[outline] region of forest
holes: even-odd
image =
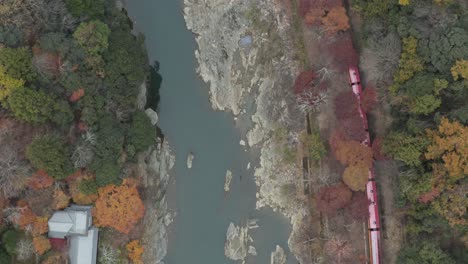
[[[146,114],[137,107],[137,98],[141,86],[151,73],[142,35],[133,35],[131,22],[124,11],[117,8],[112,0],[5,0],[0,3],[0,212],[0,263],[66,263],[66,250],[63,242],[47,238],[48,219],[54,211],[65,208],[70,204],[93,205],[94,224],[101,228],[98,263],[140,263],[144,248],[140,240],[142,230],[138,227],[145,212],[140,181],[135,169],[138,156],[156,143],[157,131]]]
[[[326,242],[321,245],[309,238],[310,247],[316,255],[324,254],[331,263],[357,263],[365,257],[352,234],[352,226],[346,230],[338,226],[344,221],[347,225],[367,218],[365,190],[369,170],[375,167],[381,210],[383,263],[467,263],[468,198],[468,18],[466,1],[448,0],[380,0],[320,1],[300,0],[295,7],[300,19],[295,37],[305,44],[297,45],[299,61],[304,61],[302,72],[298,74],[293,89],[299,108],[309,115],[307,137],[300,143],[310,151],[304,155],[311,161],[308,166],[321,172],[327,165],[331,173],[326,177],[319,173],[318,190],[312,192],[312,217],[316,209],[320,214],[311,221],[327,221],[334,229],[334,234],[320,235]],[[364,124],[357,110],[358,104],[349,87],[344,87],[348,66],[360,66],[363,90],[361,97],[363,111],[369,115],[370,146],[366,146]],[[285,160],[290,160],[290,147],[283,149]],[[313,227],[311,232],[315,237],[322,227]],[[327,124],[320,123],[321,116],[326,116]],[[386,169],[396,167],[395,171]]]
[[[397,161],[399,174],[394,176],[397,212],[402,216],[405,238],[398,257],[398,263],[465,263],[468,259],[467,251],[468,203],[468,54],[468,17],[466,1],[446,0],[407,0],[391,1],[353,0],[350,6],[363,17],[363,26],[358,38],[363,49],[360,64],[367,74],[367,80],[373,82],[378,89],[380,101],[388,104],[392,122],[381,144],[383,154]]]

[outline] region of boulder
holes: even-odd
[[[149,108],[145,110],[145,114],[147,115],[150,120],[152,125],[156,125],[156,124],[158,121],[158,115],[153,109]]]

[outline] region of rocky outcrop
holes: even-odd
[[[286,256],[284,250],[278,244],[275,251],[271,253],[271,257],[270,264],[285,264],[286,262]]]
[[[227,230],[226,236],[225,249],[225,256],[232,260],[243,261],[246,257],[248,252],[248,248],[247,244],[249,240],[248,231],[248,227],[241,227],[237,226],[231,222]]]
[[[145,111],[145,113],[148,117],[149,118],[152,125],[156,125],[159,119],[158,116],[157,112],[156,112],[152,109],[151,108],[147,108]]]
[[[143,262],[148,263],[163,264],[163,260],[167,253],[167,247],[168,243],[167,230],[168,226],[172,223],[173,215],[168,208],[166,192],[170,180],[170,176],[169,172],[175,164],[175,157],[171,152],[168,142],[164,141],[157,144],[154,148],[149,150],[139,157],[138,164],[139,173],[145,187],[145,215],[143,221],[143,225],[145,229],[142,241],[145,246],[145,250],[143,256]]]
[[[245,114],[251,115],[252,127],[239,144],[261,149],[260,167],[255,168],[255,181],[258,186],[257,199],[257,208],[269,206],[287,216],[293,225],[292,237],[298,235],[302,219],[308,210],[289,192],[284,191],[286,187],[297,181],[296,177],[301,174],[301,169],[293,166],[282,166],[284,163],[271,136],[272,131],[281,126],[295,132],[303,128],[303,120],[290,89],[298,72],[298,64],[294,59],[295,53],[291,35],[292,28],[287,14],[280,1],[260,0],[232,0],[228,1],[216,0],[185,0],[184,13],[187,27],[197,35],[196,40],[199,47],[195,54],[199,64],[198,73],[209,85],[212,106],[216,109],[232,111],[237,123],[249,117],[239,118]],[[254,108],[246,106],[252,102],[254,97]],[[251,108],[256,113],[249,113]]]

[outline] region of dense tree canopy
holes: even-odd
[[[69,150],[68,145],[64,143],[62,139],[56,136],[52,135],[47,135],[36,138],[27,148],[26,153],[27,158],[29,159],[33,166],[39,169],[44,169],[47,173],[49,175],[57,179],[62,179],[68,176],[72,172],[71,169],[70,154]]]

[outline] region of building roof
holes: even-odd
[[[97,251],[98,233],[98,229],[93,227],[88,230],[87,236],[75,235],[70,237],[70,244],[69,255],[71,264],[95,264],[96,262]]]
[[[92,223],[92,218],[91,214],[90,207],[78,206],[72,206],[62,211],[55,212],[48,222],[49,232],[49,237],[56,238],[63,238],[68,235],[77,234],[82,235],[86,235]]]

